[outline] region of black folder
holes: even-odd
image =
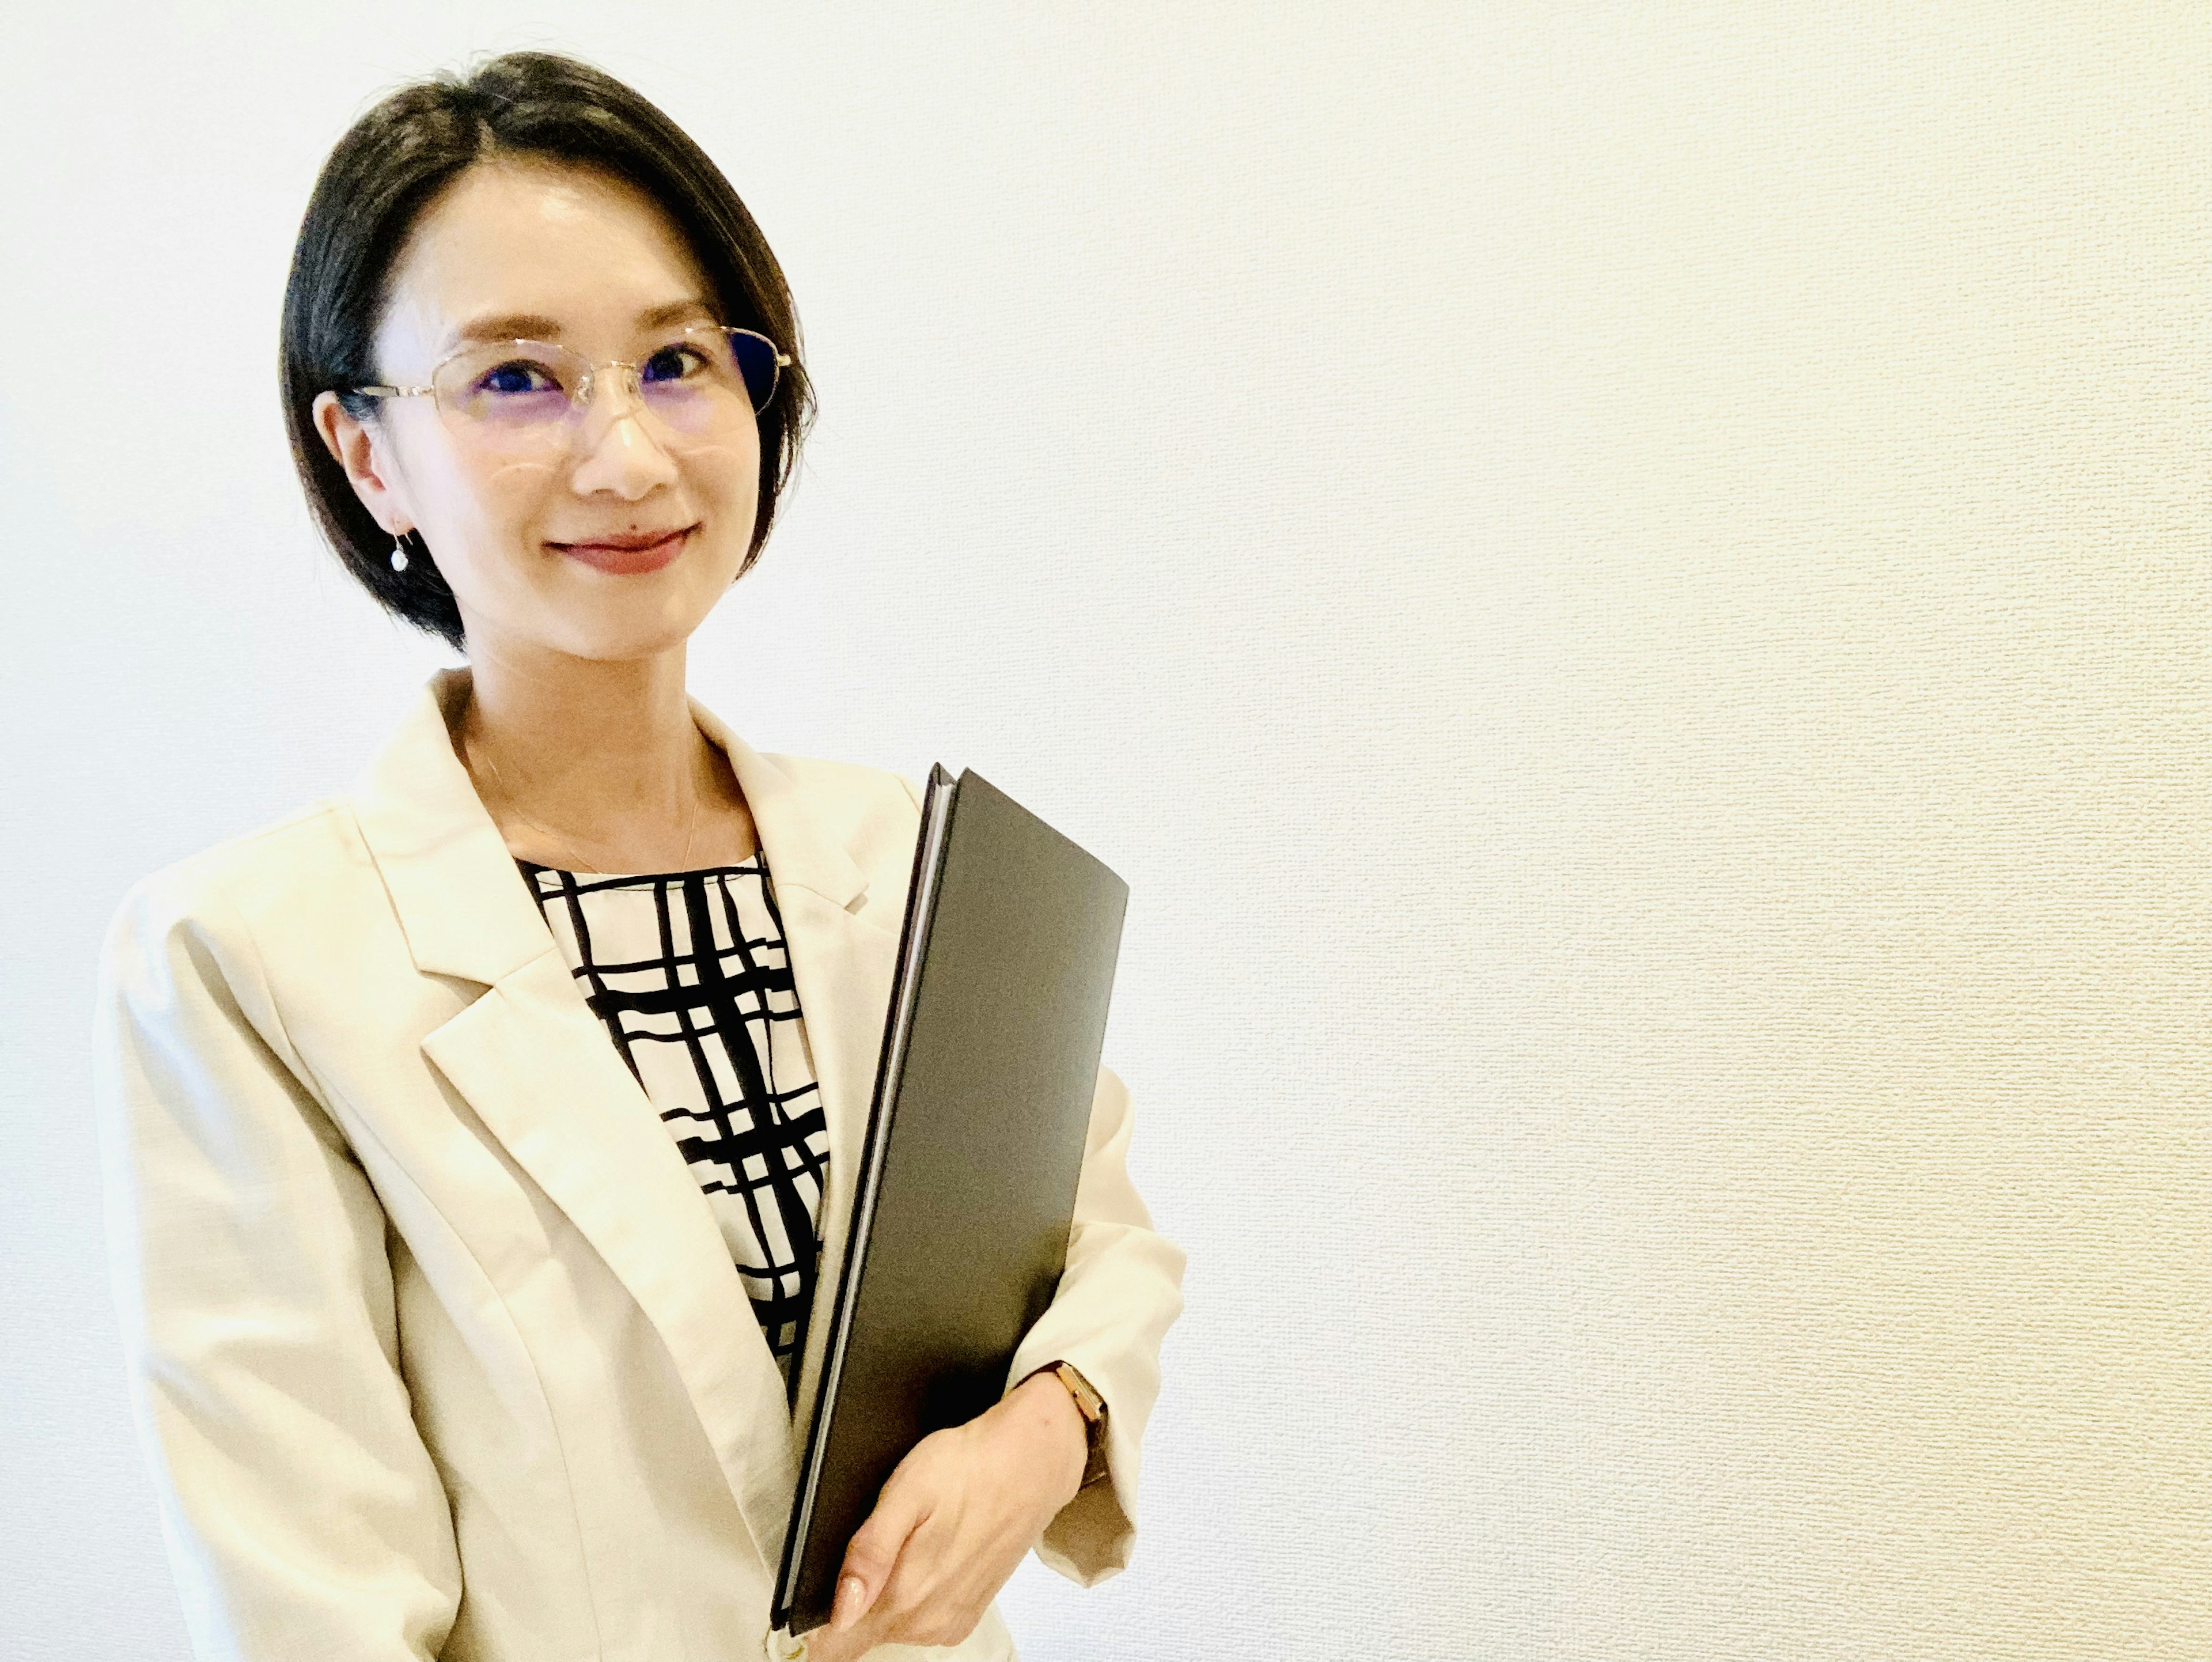
[[[1108,868],[969,770],[956,781],[939,765],[930,775],[848,1238],[778,1577],[772,1621],[799,1634],[827,1622],[845,1551],[895,1466],[924,1435],[972,1419],[1000,1400],[1015,1348],[1051,1300],[1064,1267],[1128,887]]]

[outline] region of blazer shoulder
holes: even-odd
[[[201,1035],[221,1029],[222,1011],[246,1024],[304,1086],[308,1078],[278,1008],[265,942],[289,914],[313,915],[300,901],[327,885],[349,841],[359,845],[349,808],[339,799],[323,799],[164,865],[133,881],[120,897],[101,940],[96,971],[98,1019],[104,1061],[158,1033]]]
[[[893,792],[912,805],[919,805],[919,786],[895,770],[842,759],[801,756],[781,752],[763,752],[763,758],[774,764],[811,794],[819,793],[860,797],[878,796]]]
[[[921,795],[915,783],[894,770],[839,759],[763,752],[763,758],[787,776],[825,828],[852,843],[856,836],[865,841],[870,832],[888,832],[911,843]]]
[[[138,877],[120,895],[108,932],[111,942],[125,928],[164,929],[185,922],[216,923],[218,920],[282,912],[306,892],[326,883],[333,870],[348,863],[355,849],[366,858],[349,804],[334,796],[307,804],[267,824],[227,837]]]

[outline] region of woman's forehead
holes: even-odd
[[[422,214],[393,266],[379,341],[396,351],[445,353],[455,349],[477,324],[527,317],[551,326],[551,334],[581,345],[615,336],[624,341],[683,303],[694,302],[701,316],[712,314],[708,287],[679,232],[656,203],[627,182],[593,171],[542,162],[504,160],[476,164],[455,180]]]

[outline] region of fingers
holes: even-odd
[[[940,1647],[963,1641],[1034,1540],[1038,1523],[1023,1483],[1007,1480],[1001,1458],[988,1458],[973,1426],[935,1433],[908,1452],[885,1484],[875,1508],[849,1543],[841,1566],[830,1622],[807,1635],[810,1655],[822,1662],[849,1662],[882,1642]]]
[[[898,1482],[896,1472],[878,1499],[878,1506],[851,1540],[842,1564],[830,1627],[839,1634],[851,1629],[875,1604],[889,1580],[907,1541],[926,1513],[918,1493]]]
[[[857,1630],[841,1634],[826,1625],[802,1635],[805,1644],[804,1656],[806,1662],[854,1662],[879,1642],[880,1637],[872,1622]]]
[[[917,1582],[932,1579],[916,1562],[916,1543],[927,1534],[926,1523],[908,1535],[887,1570],[882,1568],[878,1554],[882,1542],[896,1531],[897,1524],[879,1509],[868,1527],[882,1520],[882,1533],[865,1538],[856,1534],[841,1572],[838,1594],[829,1623],[805,1634],[807,1662],[854,1662],[884,1643],[915,1644],[932,1642],[915,1623]]]
[[[807,1635],[812,1662],[846,1662],[880,1644],[945,1646],[963,1642],[980,1621],[997,1582],[979,1580],[973,1566],[954,1562],[946,1552],[952,1531],[941,1515],[925,1514],[907,1538],[883,1580],[870,1585],[865,1612],[846,1624],[842,1601],[845,1580],[862,1583],[862,1575],[841,1574],[841,1604],[829,1624]]]

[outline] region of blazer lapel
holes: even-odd
[[[693,718],[728,757],[752,814],[776,899],[830,1145],[830,1167],[817,1225],[822,1237],[817,1282],[796,1383],[798,1413],[788,1420],[788,1447],[794,1470],[803,1452],[846,1249],[859,1168],[894,977],[903,896],[872,895],[861,868],[820,824],[787,773],[755,751],[695,699]],[[776,1551],[780,1555],[790,1488],[776,1517]],[[867,918],[855,910],[870,901]]]
[[[629,1290],[664,1339],[763,1560],[773,1570],[781,1553],[803,1427],[793,1426],[781,1380],[707,1202],[655,1111],[590,1009],[451,743],[446,717],[467,694],[468,670],[441,670],[349,794],[419,971],[485,983],[478,998],[422,1038],[422,1049]],[[826,835],[787,774],[752,751],[694,699],[693,719],[726,752],[754,816],[778,901],[831,1147],[822,1271],[800,1384],[803,1403],[818,1372],[896,945],[895,934],[853,915],[867,883],[848,853]]]

